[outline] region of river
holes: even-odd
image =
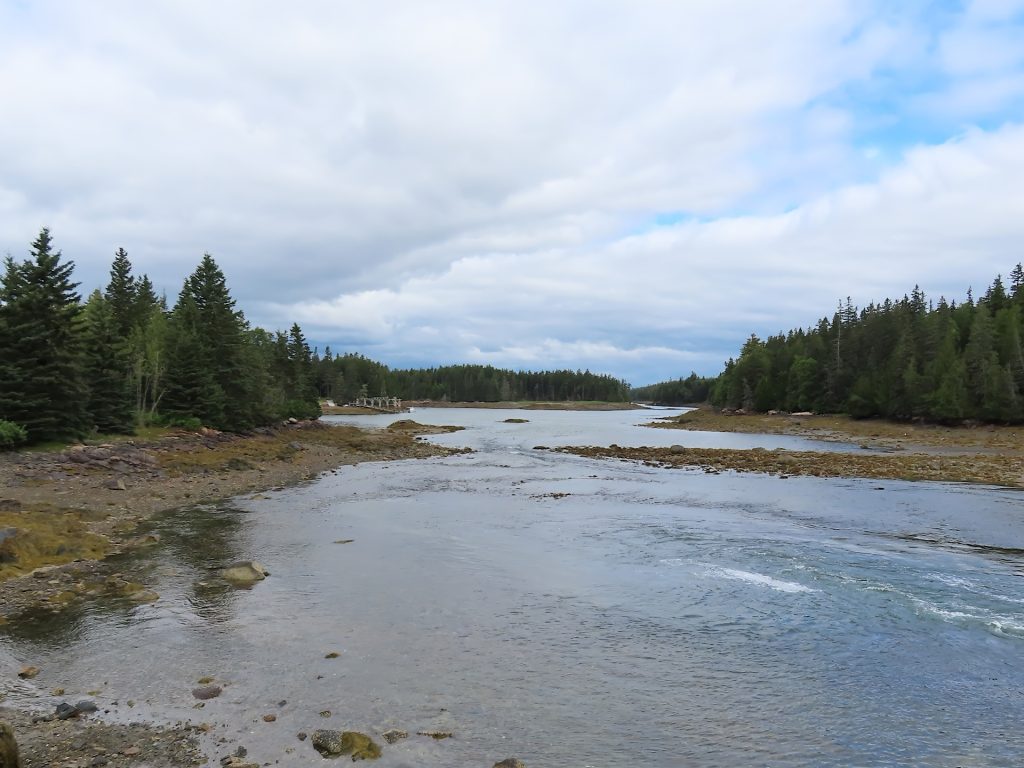
[[[1020,766],[1024,761],[1024,502],[1021,492],[982,486],[707,473],[587,459],[534,448],[539,445],[664,445],[807,448],[803,439],[644,429],[648,413],[429,409],[411,414],[418,422],[463,425],[467,430],[429,439],[475,452],[421,461],[370,463],[337,469],[310,483],[164,516],[152,525],[162,536],[159,547],[123,562],[162,595],[154,604],[94,603],[53,619],[34,618],[0,628],[0,662],[59,670],[60,686],[118,704],[111,717],[219,723],[209,742],[214,756],[229,753],[214,738],[246,745],[250,758],[287,767],[324,764],[297,732],[325,728],[361,730],[375,736],[390,728],[406,729],[411,737],[385,748],[378,766],[485,766],[514,755],[533,768],[548,766]],[[272,575],[249,591],[227,587],[210,570],[242,557],[259,559]],[[226,683],[224,694],[197,711],[189,690],[206,674]],[[11,699],[47,703],[43,683],[8,687]],[[381,427],[393,416],[329,418]],[[416,735],[416,731],[451,731],[444,741]],[[851,446],[812,444],[820,450],[857,450]]]

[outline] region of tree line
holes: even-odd
[[[205,425],[228,431],[241,431],[290,417],[304,418],[319,415],[313,355],[297,323],[286,333],[251,327],[230,295],[223,272],[208,253],[185,281],[173,308],[156,295],[147,276],[136,277],[125,250],[116,251],[106,289],[93,291],[83,303],[72,276],[75,262],[63,260],[45,227],[32,244],[29,258],[19,262],[8,255],[0,282],[0,446],[77,439],[92,433],[131,433],[139,426],[149,424]]]
[[[715,383],[717,377],[700,377],[694,371],[688,377],[631,389],[630,399],[638,402],[677,406],[706,402],[709,398],[711,389]]]
[[[320,396],[342,402],[349,402],[360,396],[392,396],[408,400],[465,401],[491,402],[528,400],[571,401],[594,400],[616,402],[629,401],[629,386],[626,382],[607,375],[578,370],[532,371],[516,371],[485,365],[456,365],[419,369],[395,369],[357,354],[334,355],[328,347],[322,356],[315,356],[317,386]]]
[[[961,304],[941,298],[931,303],[918,286],[908,295],[858,310],[848,298],[830,318],[823,318],[813,328],[792,330],[762,340],[752,334],[736,359],[730,359],[711,389],[711,401],[718,406],[763,411],[770,410],[844,412],[859,418],[922,419],[948,423],[973,420],[995,423],[1019,423],[1024,421],[1024,272],[1019,263],[1012,271],[1008,288],[999,275],[977,301],[970,292]]]

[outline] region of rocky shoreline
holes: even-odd
[[[760,434],[781,434],[858,446],[860,452],[688,448],[681,445],[662,447],[576,446],[558,450],[582,456],[639,461],[653,466],[698,468],[713,473],[728,471],[767,473],[782,477],[806,476],[979,483],[1024,489],[1024,429],[1019,427],[977,426],[946,427],[941,425],[903,424],[871,420],[859,421],[840,416],[804,414],[746,414],[701,408],[646,425],[661,429]]]
[[[76,602],[111,596],[146,603],[159,597],[146,586],[123,577],[108,560],[110,555],[152,545],[156,539],[138,533],[139,525],[159,513],[311,480],[322,473],[347,464],[440,456],[460,452],[418,440],[420,435],[454,430],[406,421],[391,429],[369,430],[302,421],[241,436],[210,431],[174,432],[149,440],[134,439],[70,446],[60,451],[24,451],[0,456],[0,625],[27,611],[59,612]],[[0,689],[0,720],[11,725],[19,743],[22,768],[91,768],[138,765],[159,768],[207,764],[197,738],[214,727],[208,723],[180,722],[166,728],[141,722],[113,722],[103,714],[33,713],[20,704],[34,697],[5,698]],[[226,765],[247,766],[243,757],[229,755]],[[128,716],[121,706],[111,719],[119,721]],[[36,671],[26,667],[20,676],[31,679]],[[16,680],[11,669],[12,687],[30,683]]]
[[[0,455],[0,622],[29,607],[61,608],[70,598],[68,584],[85,584],[78,589],[85,595],[116,589],[131,595],[142,590],[108,581],[103,560],[110,555],[154,543],[136,534],[139,524],[158,513],[310,480],[322,473],[346,464],[448,455],[457,451],[417,440],[417,436],[452,430],[404,422],[391,429],[373,431],[316,422],[300,422],[243,436],[210,431],[173,433],[150,441],[131,440],[93,445],[78,445],[54,452],[25,451]]]

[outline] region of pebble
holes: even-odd
[[[264,722],[270,723],[276,721],[277,717],[275,714],[265,714],[262,718]]]

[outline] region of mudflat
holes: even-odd
[[[845,416],[800,414],[737,414],[702,408],[645,425],[653,428],[759,434],[781,434],[823,441],[849,443],[858,447],[855,452],[693,448],[683,446],[657,447],[582,446],[560,449],[565,452],[600,458],[616,458],[672,467],[697,467],[709,472],[734,471],[767,473],[782,476],[800,475],[983,483],[1011,487],[1024,487],[1024,428],[1017,426],[979,425],[953,426],[896,423],[873,420],[858,421]]]

